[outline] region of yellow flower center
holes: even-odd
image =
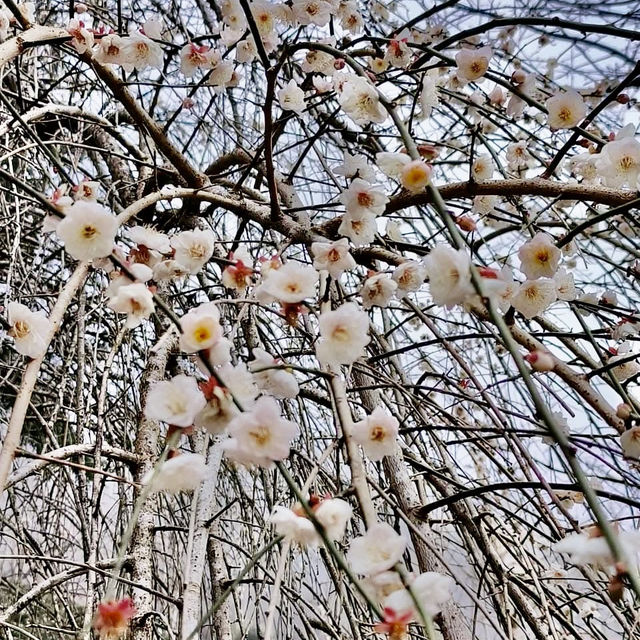
[[[271,435],[269,429],[266,427],[261,425],[252,431],[249,432],[249,435],[255,440],[258,445],[263,446],[270,440]]]
[[[89,224],[87,224],[82,227],[81,233],[82,237],[88,240],[92,239],[99,234],[99,233],[96,227]]]
[[[380,425],[376,425],[371,429],[370,436],[370,440],[377,442],[384,440],[386,435],[386,430]]]
[[[373,199],[368,193],[364,192],[359,192],[357,196],[357,200],[359,205],[363,207],[370,207],[373,203]]]
[[[563,122],[567,122],[571,120],[572,118],[572,113],[569,107],[564,107],[562,108],[561,108],[558,114],[559,119],[563,121]]]
[[[15,338],[21,339],[26,337],[30,332],[30,327],[26,322],[22,321],[18,321],[13,325],[12,329],[12,333]]]

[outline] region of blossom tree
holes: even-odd
[[[21,2],[0,1],[1,374],[0,433],[0,637],[41,639],[372,638],[445,640],[639,638],[640,446],[638,245],[640,20],[634,1],[509,3],[498,0],[222,0]]]

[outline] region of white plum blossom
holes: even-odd
[[[234,417],[228,425],[228,433],[232,437],[223,444],[226,456],[244,465],[268,467],[275,461],[284,460],[289,454],[291,441],[296,438],[299,432],[298,426],[292,422],[281,417],[277,402],[273,397],[263,396],[257,400],[252,408]]]
[[[170,244],[175,251],[174,260],[184,267],[190,274],[194,274],[200,271],[213,254],[215,237],[212,231],[199,229],[193,229],[195,230],[183,231],[171,237]]]
[[[620,443],[625,457],[640,460],[640,426],[634,426],[625,431],[620,437]]]
[[[289,541],[297,544],[302,547],[314,547],[320,544],[321,539],[312,521],[307,518],[301,506],[292,509],[279,505],[274,507],[273,511],[269,517],[269,522],[274,525],[276,533],[283,536]]]
[[[518,254],[520,261],[520,270],[525,274],[528,279],[534,279],[542,277],[552,278],[557,270],[562,255],[560,250],[555,245],[554,240],[550,235],[543,232],[538,232],[534,237],[519,248]]]
[[[68,24],[67,29],[68,32],[72,37],[71,43],[78,53],[81,54],[92,48],[94,44],[94,34],[86,28],[83,22],[76,19],[71,19]]]
[[[545,104],[548,111],[548,124],[551,129],[562,129],[575,127],[586,115],[586,106],[581,95],[574,90],[570,89],[565,92],[556,94],[548,99]]]
[[[544,278],[533,280],[527,280],[521,284],[514,296],[511,299],[511,305],[526,318],[530,319],[543,313],[557,298],[556,284],[553,280]]]
[[[638,180],[640,176],[640,142],[632,137],[623,137],[609,142],[604,146],[595,163],[597,171],[602,178],[605,185],[615,188],[628,187],[632,189],[638,188]]]
[[[491,58],[493,54],[491,47],[485,46],[478,49],[463,49],[458,52],[455,57],[457,68],[457,74],[459,79],[463,82],[477,81],[485,74],[488,69]]]
[[[405,39],[391,39],[387,48],[384,59],[391,65],[395,67],[404,68],[408,67],[411,62],[412,56],[412,52]]]
[[[57,225],[56,232],[63,243],[67,252],[75,259],[84,261],[109,256],[113,249],[118,223],[115,217],[106,209],[97,203],[79,200],[67,208],[65,217]]]
[[[233,63],[229,60],[223,59],[222,53],[216,49],[211,49],[207,54],[209,77],[208,84],[214,87],[215,92],[220,92],[225,88],[232,85],[234,80],[234,70]]]
[[[353,425],[352,434],[353,440],[362,446],[366,456],[373,461],[379,461],[384,457],[395,453],[398,447],[397,440],[399,422],[395,417],[389,414],[381,407],[377,407],[370,415]]]
[[[374,306],[386,307],[394,295],[398,287],[398,283],[385,273],[378,273],[366,279],[360,291],[364,308],[368,309]]]
[[[316,345],[316,354],[318,359],[322,364],[334,366],[344,364],[351,364],[364,354],[365,347],[371,341],[368,334],[369,322],[368,315],[354,303],[346,303],[334,310],[323,312],[319,318],[319,331],[320,337]]]
[[[358,8],[358,4],[354,0],[340,1],[338,8],[337,15],[340,19],[340,27],[352,34],[358,34],[362,29],[364,25],[364,20]]]
[[[361,154],[357,154],[351,155],[348,151],[344,151],[343,160],[342,164],[338,165],[333,169],[336,174],[349,178],[359,178],[365,181],[370,182],[374,181],[376,176],[373,168],[369,165],[365,156]]]
[[[582,532],[570,534],[554,545],[554,549],[560,553],[567,554],[571,563],[580,566],[591,565],[598,568],[606,569],[612,567],[615,562],[607,541],[598,527],[593,527]],[[635,564],[640,541],[640,530],[618,532],[618,540],[625,551],[628,558]]]
[[[253,351],[254,359],[248,363],[248,368],[252,372],[256,384],[260,389],[273,396],[279,399],[290,398],[296,397],[299,392],[299,385],[294,375],[289,371],[279,368],[272,368],[281,366],[282,362],[278,359],[272,357],[266,350],[256,347]]]
[[[409,587],[412,593],[407,589],[396,590],[386,597],[383,603],[383,607],[392,609],[398,613],[411,612],[416,619],[420,620],[420,611],[416,608],[414,597],[418,602],[423,613],[429,616],[434,616],[438,614],[446,602],[450,600],[455,582],[452,577],[435,572],[424,572],[411,581]]]
[[[284,87],[278,91],[277,95],[279,103],[282,109],[286,111],[293,111],[297,113],[302,113],[306,106],[304,96],[304,91],[300,88],[295,80],[291,79]]]
[[[181,278],[189,274],[189,269],[177,261],[172,259],[165,260],[162,260],[153,265],[153,279],[158,282],[168,280],[173,280]]]
[[[219,311],[215,303],[209,302],[192,309],[180,319],[181,332],[180,337],[180,349],[187,353],[194,353],[201,350],[211,348],[219,341],[222,336],[222,328],[220,324],[220,318]]]
[[[208,66],[208,59],[207,54],[210,48],[206,45],[197,45],[191,42],[185,45],[180,51],[180,60],[181,72],[188,78],[192,77],[198,69]]]
[[[427,269],[423,263],[411,260],[407,260],[395,268],[391,278],[398,284],[397,296],[403,295],[407,292],[417,291],[423,285],[427,273]]]
[[[147,396],[144,412],[146,418],[165,422],[178,427],[190,427],[194,422],[195,416],[206,406],[206,400],[199,388],[196,379],[183,374],[179,374],[171,379],[154,383],[151,387]]]
[[[84,180],[72,188],[74,200],[79,200],[94,201],[97,199],[100,185],[97,181]]]
[[[302,61],[301,66],[302,71],[306,73],[318,73],[327,76],[331,76],[335,73],[334,60],[332,55],[323,51],[312,49],[306,52],[304,61]]]
[[[376,215],[381,215],[384,211],[389,199],[381,189],[375,187],[368,182],[359,178],[354,179],[346,190],[342,192],[339,198],[340,202],[345,205],[346,211],[352,216],[356,217],[368,213]]]
[[[214,353],[220,349],[222,341],[210,350],[208,358],[211,364],[216,365],[223,363],[217,370],[217,375],[224,386],[220,385],[214,377],[210,377],[208,381],[200,384],[200,388],[206,398],[206,406],[195,416],[194,423],[196,427],[202,428],[215,435],[222,433],[227,427],[231,420],[241,412],[235,403],[236,400],[245,410],[252,408],[258,395],[258,390],[254,382],[254,378],[243,361],[234,366],[229,363],[228,347],[222,355]],[[204,373],[205,367],[201,365]]]
[[[492,178],[495,168],[493,161],[489,155],[480,155],[475,158],[471,168],[471,176],[476,181],[484,181]]]
[[[96,48],[93,53],[93,57],[95,61],[101,64],[115,64],[122,65],[127,68],[126,60],[124,55],[125,51],[126,39],[116,34],[107,34],[100,39]]]
[[[331,17],[332,5],[328,2],[324,0],[294,0],[292,5],[293,15],[295,19],[302,25],[308,25],[313,24],[321,27],[326,25],[329,21]]]
[[[279,269],[270,271],[262,286],[267,294],[285,304],[293,304],[314,296],[319,277],[318,273],[314,267],[291,261],[287,261]]]
[[[152,40],[141,33],[136,33],[122,39],[124,42],[121,48],[121,56],[124,61],[135,69],[140,71],[150,67],[160,69],[162,68],[164,57],[162,47],[157,43]]]
[[[115,294],[109,301],[107,306],[117,313],[127,314],[127,319],[125,325],[128,328],[133,328],[139,325],[153,313],[155,309],[153,295],[147,286],[139,281],[131,284],[125,284],[118,286]]]
[[[455,250],[445,245],[436,245],[424,259],[424,262],[429,280],[429,289],[435,305],[451,308],[458,304],[462,304],[474,291],[471,281],[470,264],[469,256],[463,249]]]
[[[48,337],[52,329],[52,323],[43,311],[32,312],[26,305],[13,301],[7,305],[9,329],[8,333],[14,340],[14,348],[21,354],[31,358],[38,358],[44,355],[48,346]]]
[[[333,242],[316,242],[312,243],[311,248],[314,258],[313,267],[318,270],[327,270],[333,279],[338,279],[343,273],[356,267],[356,261],[350,253],[348,240],[345,237]]]
[[[180,453],[166,460],[156,471],[151,470],[142,478],[142,484],[149,486],[151,493],[164,492],[173,494],[181,492],[189,492],[195,490],[205,479],[207,475],[207,466],[205,458],[201,455],[193,453]]]
[[[555,275],[554,279],[556,286],[556,292],[559,300],[570,301],[576,299],[576,289],[573,274],[563,268],[559,268]]]
[[[411,162],[411,157],[404,153],[386,152],[381,152],[376,154],[376,162],[381,171],[386,175],[393,178],[399,178],[404,167]]]
[[[342,88],[338,95],[338,99],[341,106],[354,123],[360,125],[364,125],[372,122],[380,124],[387,119],[387,112],[380,103],[378,93],[375,87],[367,80],[361,76],[351,75],[342,83]]]
[[[421,88],[419,99],[421,110],[420,116],[424,119],[429,117],[433,108],[438,106],[440,101],[439,98],[438,88],[439,84],[438,80],[439,76],[439,70],[431,70],[424,75]]]
[[[531,156],[527,149],[527,140],[522,140],[508,145],[506,152],[507,166],[509,170],[518,172],[528,168],[531,161]]]
[[[400,171],[400,181],[403,187],[409,191],[416,193],[424,190],[429,183],[431,175],[431,168],[422,159],[415,159],[405,164]]]
[[[318,521],[323,527],[328,538],[333,541],[339,540],[343,538],[345,533],[346,527],[352,516],[353,511],[351,506],[344,500],[337,498],[328,498],[321,501],[314,509],[314,515]]]
[[[611,372],[618,381],[623,382],[637,375],[640,371],[640,364],[634,359],[630,359],[630,356],[633,356],[632,346],[632,342],[624,342],[616,349],[617,353],[609,359],[609,365],[619,361],[623,361],[622,363],[612,368]]]
[[[407,544],[406,538],[396,533],[394,529],[388,524],[381,521],[369,527],[365,535],[353,539],[347,554],[347,560],[356,574],[367,576],[374,575],[392,568],[401,559]]]
[[[376,216],[372,213],[367,213],[355,215],[347,213],[342,218],[341,223],[338,228],[338,234],[348,237],[355,246],[360,246],[368,244],[374,241],[377,231]]]
[[[127,235],[135,244],[143,246],[150,250],[156,251],[162,254],[167,254],[171,252],[171,247],[168,235],[163,233],[151,227],[141,226],[135,226],[127,229]]]

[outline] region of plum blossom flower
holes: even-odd
[[[411,162],[411,157],[404,153],[386,152],[381,152],[376,154],[376,163],[382,172],[389,177],[395,178],[399,178],[405,166]]]
[[[511,299],[512,306],[526,318],[530,319],[543,313],[557,298],[556,286],[554,280],[543,278],[533,280],[526,280],[518,289],[516,293]]]
[[[383,191],[375,187],[368,182],[359,178],[354,179],[346,190],[342,192],[339,198],[340,202],[345,205],[346,211],[351,215],[355,217],[370,213],[376,215],[380,215],[384,212],[385,207],[389,200]]]
[[[324,0],[294,0],[292,5],[293,17],[302,25],[308,25],[313,24],[321,27],[326,25],[329,21],[331,17],[332,5]]]
[[[207,55],[209,77],[208,84],[214,87],[215,92],[220,92],[225,88],[232,85],[234,81],[234,70],[233,63],[229,60],[223,59],[222,54],[218,49],[211,49]]]
[[[383,58],[377,57],[370,60],[369,65],[372,72],[376,74],[380,74],[385,72],[389,66],[389,62]]]
[[[373,461],[378,461],[386,456],[394,454],[397,449],[397,439],[399,423],[395,417],[389,414],[381,407],[376,407],[372,413],[364,419],[354,424],[352,432],[353,440],[362,446],[366,456]]]
[[[304,96],[304,91],[300,88],[295,80],[291,79],[284,87],[278,91],[277,95],[281,108],[286,111],[294,111],[299,114],[303,112],[306,106]]]
[[[573,274],[564,269],[560,267],[553,278],[556,285],[556,291],[558,299],[568,301],[574,300],[576,297],[576,289]]]
[[[568,554],[571,563],[580,566],[592,565],[596,567],[605,569],[613,566],[615,561],[608,544],[599,527],[595,526],[578,533],[572,533],[554,545],[554,549],[559,553]],[[640,541],[640,530],[618,532],[618,539],[628,558],[635,561]]]
[[[97,611],[93,621],[93,628],[97,633],[101,640],[115,640],[125,635],[127,631],[130,620],[136,615],[137,611],[131,598],[124,598],[120,600],[105,601],[98,604]]]
[[[193,453],[182,453],[173,456],[165,461],[155,473],[152,469],[142,478],[142,485],[150,485],[150,492],[165,492],[169,493],[190,492],[197,488],[207,475],[207,466],[205,458],[201,455]]]
[[[562,255],[560,250],[555,246],[554,240],[550,235],[543,232],[538,232],[533,238],[520,247],[518,254],[520,261],[520,270],[525,274],[528,279],[534,279],[542,277],[552,278],[557,270]]]
[[[193,230],[180,232],[172,237],[170,241],[172,247],[175,251],[174,259],[192,274],[198,273],[211,257],[213,253],[215,237],[212,231],[208,230],[195,229]]]
[[[338,229],[338,234],[348,237],[355,246],[360,246],[370,244],[375,238],[377,231],[377,227],[375,214],[369,213],[354,215],[348,213],[343,216]]]
[[[479,181],[489,180],[493,175],[495,168],[494,164],[490,156],[486,155],[480,155],[475,158],[471,168],[471,175],[474,180]]]
[[[319,503],[313,510],[316,518],[323,527],[328,538],[333,541],[339,540],[343,538],[345,533],[346,527],[352,516],[353,511],[350,505],[344,500],[337,498],[326,498]]]
[[[354,303],[346,303],[334,310],[322,313],[319,318],[319,329],[320,337],[316,345],[316,354],[318,359],[322,364],[335,366],[343,364],[351,364],[364,354],[364,349],[371,339],[368,335],[369,321],[367,314]]]
[[[425,279],[427,270],[423,263],[411,260],[407,260],[395,268],[392,276],[393,280],[398,284],[398,289],[396,293],[399,297],[407,292],[416,291],[421,287]]]
[[[72,37],[71,43],[78,53],[81,54],[92,48],[94,44],[94,37],[92,32],[85,28],[85,26],[83,22],[76,19],[71,19],[68,24],[67,29],[68,32]]]
[[[72,191],[74,200],[94,201],[98,198],[99,184],[97,181],[91,181],[86,179],[73,187]]]
[[[300,547],[314,547],[321,543],[321,539],[313,523],[305,514],[301,506],[293,509],[278,505],[273,510],[269,518],[269,522],[274,525],[276,533],[283,536],[291,542],[297,543]]]
[[[612,368],[611,372],[618,381],[623,382],[631,378],[640,373],[640,364],[634,359],[629,359],[633,354],[632,347],[632,343],[628,342],[623,342],[617,349],[611,350],[615,353],[609,360],[609,365],[622,360],[622,363]]]
[[[218,309],[214,302],[209,302],[192,309],[180,319],[181,332],[180,339],[180,346],[181,350],[187,353],[194,353],[201,350],[211,348],[219,341],[222,336],[222,328],[220,324],[220,317]]]
[[[609,142],[604,146],[595,163],[597,171],[602,178],[605,185],[616,188],[628,187],[636,190],[640,173],[640,143],[634,137],[623,137]]]
[[[248,363],[249,370],[253,373],[253,377],[257,386],[262,390],[279,399],[292,398],[298,395],[299,391],[299,385],[294,375],[289,371],[279,368],[273,368],[282,364],[280,360],[271,356],[268,352],[260,348],[255,348],[253,351],[254,359]]]
[[[346,178],[359,178],[368,182],[375,180],[375,173],[371,166],[369,165],[365,156],[361,154],[356,154],[352,155],[345,150],[343,157],[343,163],[333,168],[334,172],[338,175],[344,176]]]
[[[167,254],[171,252],[171,247],[169,237],[165,234],[151,227],[143,226],[135,226],[127,229],[127,234],[131,241],[138,245],[162,254]]]
[[[315,296],[315,290],[319,277],[318,272],[311,266],[289,261],[276,270],[270,272],[262,285],[265,292],[269,295],[283,303],[289,304],[298,303],[307,298]]]
[[[424,259],[426,269],[429,280],[429,289],[435,305],[451,308],[458,304],[462,304],[474,291],[471,281],[470,262],[468,254],[463,250],[455,250],[445,245],[436,245]]]
[[[289,454],[291,441],[296,438],[299,432],[299,427],[292,422],[281,417],[277,402],[274,398],[267,396],[261,396],[249,411],[245,411],[232,419],[228,426],[228,433],[232,437],[223,444],[227,457],[245,465],[255,465],[265,467],[271,466],[274,461],[284,460]]]
[[[370,527],[364,535],[354,539],[347,554],[347,560],[355,573],[367,576],[374,575],[391,568],[401,559],[407,544],[406,538],[396,533],[394,529],[388,524],[383,522],[378,522]]]
[[[509,170],[518,172],[528,168],[531,161],[531,156],[527,149],[527,140],[521,140],[507,146],[506,153],[507,166]]]
[[[190,427],[194,422],[195,416],[203,409],[206,404],[205,398],[199,388],[195,378],[183,374],[179,374],[170,380],[160,381],[152,385],[147,396],[144,412],[145,417],[151,420],[163,421],[168,424],[180,427]]]
[[[65,217],[57,225],[56,231],[66,250],[72,257],[78,260],[89,260],[108,256],[112,252],[118,225],[116,218],[102,206],[94,202],[80,200],[76,202],[67,209]]]
[[[362,29],[364,25],[364,20],[358,8],[358,4],[354,0],[340,1],[338,8],[337,15],[340,19],[340,26],[345,30],[353,34],[358,34]]]
[[[431,168],[422,159],[416,159],[405,164],[400,171],[400,181],[403,187],[409,191],[416,193],[423,191],[429,183],[431,175]]]
[[[574,90],[570,89],[565,92],[556,94],[548,99],[545,104],[548,111],[548,124],[551,129],[555,129],[574,128],[586,115],[586,106],[581,95]]]
[[[378,634],[387,634],[390,640],[402,640],[408,636],[408,624],[413,620],[413,614],[410,610],[403,612],[398,612],[391,608],[383,607],[383,617],[382,621],[373,626],[373,630]]]
[[[640,426],[634,426],[624,432],[620,437],[620,442],[624,456],[627,458],[632,458],[640,460]]]
[[[463,49],[458,52],[455,57],[457,68],[457,74],[462,82],[467,82],[476,81],[482,77],[488,69],[491,58],[493,54],[491,47],[485,46],[478,49]]]
[[[451,594],[454,584],[453,578],[436,572],[426,572],[417,576],[409,585],[411,591],[425,614],[431,616],[438,615],[445,603],[451,599]],[[409,612],[419,620],[419,614],[412,596],[408,589],[402,589],[393,592],[385,599],[383,604],[385,608],[390,608],[399,612]]]
[[[183,47],[180,52],[180,60],[181,72],[188,78],[192,77],[198,69],[207,66],[208,62],[207,54],[210,48],[206,45],[197,45],[191,42]]]
[[[121,49],[122,60],[124,60],[135,69],[139,71],[150,67],[158,69],[162,68],[164,57],[162,48],[160,45],[141,33],[135,33],[123,39],[124,43]]]
[[[391,65],[400,68],[407,68],[411,62],[412,56],[412,52],[407,43],[406,39],[393,39],[390,41],[386,51],[384,59]]]
[[[254,272],[251,266],[253,260],[247,251],[243,246],[234,253],[229,256],[233,263],[224,268],[222,275],[222,282],[225,287],[239,291],[244,291],[249,285]]]
[[[136,281],[135,283],[122,285],[118,286],[115,294],[109,301],[107,306],[117,313],[127,314],[127,319],[125,325],[128,328],[133,328],[141,324],[144,319],[148,319],[155,309],[153,295],[149,289],[145,284]]]
[[[211,377],[205,382],[200,383],[199,387],[206,399],[206,405],[195,417],[194,422],[195,426],[202,428],[215,435],[223,432],[227,427],[230,421],[239,414],[239,410],[235,403],[234,399],[245,409],[253,408],[258,392],[252,375],[248,370],[246,364],[241,362],[234,366],[227,362],[217,370],[218,377],[225,386],[221,386],[215,378]],[[210,351],[210,361],[212,353],[217,347]]]
[[[21,354],[31,358],[38,358],[44,354],[48,346],[48,335],[52,328],[51,322],[43,311],[33,312],[23,304],[13,301],[7,305],[9,328],[8,335],[14,339],[14,348]]]
[[[355,124],[364,125],[372,122],[380,124],[387,119],[387,112],[380,103],[378,93],[375,87],[367,80],[361,76],[351,75],[342,83],[342,88],[338,95],[338,99],[341,106],[347,115],[353,120]]]
[[[96,48],[93,53],[94,60],[101,64],[116,64],[126,66],[126,60],[124,55],[126,39],[116,34],[107,34],[100,39]]]
[[[383,272],[372,276],[367,279],[360,291],[364,308],[368,309],[374,306],[386,307],[395,293],[398,287],[397,282]]]
[[[311,246],[311,250],[314,256],[313,267],[318,270],[327,270],[334,279],[338,279],[343,272],[350,270],[356,267],[355,260],[349,251],[349,242],[345,237],[333,242],[314,242]]]

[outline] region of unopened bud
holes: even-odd
[[[524,358],[532,367],[535,371],[552,371],[555,365],[553,356],[549,352],[541,350],[535,350],[526,355]]]
[[[476,230],[477,226],[474,220],[469,216],[464,215],[462,216],[458,216],[455,221],[459,228],[463,231],[470,232]]]
[[[616,413],[617,417],[623,420],[627,420],[631,416],[632,408],[629,404],[625,403],[620,403],[616,409]]]
[[[621,104],[628,104],[630,100],[630,96],[626,93],[622,93],[617,96],[616,101]]]
[[[87,5],[83,3],[79,3],[75,4],[75,12],[79,14],[85,13],[88,9]]]
[[[337,70],[341,70],[345,67],[346,63],[345,60],[341,58],[338,58],[334,60],[334,68]]]
[[[516,69],[513,73],[511,77],[512,84],[513,83],[517,85],[521,84],[525,81],[527,76],[526,72],[521,69]]]
[[[625,587],[623,578],[619,573],[611,577],[607,588],[609,595],[615,604],[623,598]]]

